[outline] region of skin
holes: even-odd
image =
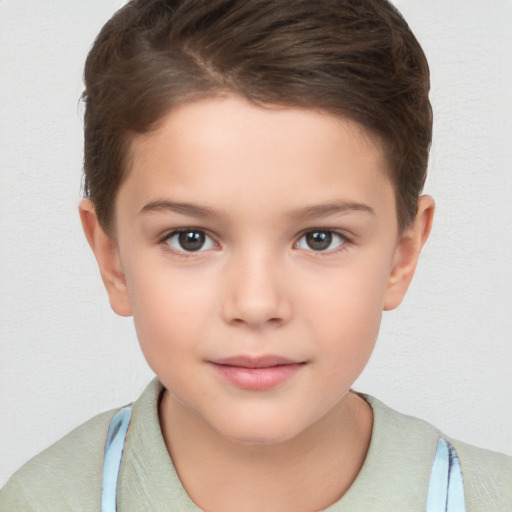
[[[420,251],[430,231],[434,207],[431,197],[421,196],[416,221],[402,233],[398,231],[394,189],[388,177],[387,164],[381,146],[355,123],[313,110],[256,106],[234,95],[182,105],[167,115],[155,132],[133,139],[131,168],[116,197],[114,237],[110,239],[99,226],[92,202],[84,199],[79,208],[85,233],[94,252],[114,311],[123,316],[133,315],[140,344],[147,361],[166,388],[159,411],[163,435],[181,480],[192,499],[203,509],[215,511],[316,510],[327,507],[341,497],[355,479],[363,463],[370,441],[373,414],[367,403],[349,390],[369,359],[376,340],[383,310],[398,307],[412,279]],[[281,357],[298,364],[288,378],[266,390],[244,389],[226,379],[216,362],[234,356],[258,357],[269,355]],[[205,243],[198,251],[185,251],[174,229],[188,229],[191,237],[205,234]],[[310,243],[314,230],[332,239],[326,249]]]

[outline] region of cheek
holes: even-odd
[[[131,265],[130,270],[127,274],[127,281],[134,320],[139,340],[143,351],[153,350],[180,350],[179,344],[190,346],[193,340],[197,338],[197,332],[204,320],[210,318],[213,313],[212,305],[214,301],[211,280],[201,278],[198,272],[189,272],[170,270],[164,265],[155,265],[142,268],[136,265]]]
[[[357,264],[341,267],[333,272],[328,272],[323,275],[316,274],[313,282],[308,281],[304,284],[301,295],[304,307],[302,314],[307,315],[308,310],[314,310],[319,322],[327,328],[331,326],[335,332],[341,332],[352,326],[358,329],[365,329],[365,323],[373,323],[380,320],[389,273],[389,266],[382,262],[371,262],[369,257],[365,260],[361,259]]]
[[[189,287],[178,287],[170,280],[162,278],[156,279],[147,275],[138,275],[138,279],[130,283],[130,289],[132,300],[132,312],[137,336],[141,350],[148,364],[153,371],[167,387],[176,385],[174,379],[187,379],[187,365],[181,364],[194,355],[198,337],[196,330],[198,325],[194,318],[199,312],[192,306],[195,294]]]
[[[383,301],[385,295],[387,280],[387,266],[383,264],[372,264],[368,261],[361,260],[360,264],[350,266],[315,282],[315,286],[308,286],[304,291],[301,314],[305,318],[310,318],[307,327],[320,344],[326,343],[325,350],[331,354],[329,371],[338,372],[341,365],[345,370],[358,372],[362,370],[371,354],[377,337],[381,321]]]

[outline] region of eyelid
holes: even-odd
[[[157,243],[163,245],[165,249],[171,251],[179,256],[186,257],[190,257],[209,250],[214,247],[219,249],[220,245],[216,239],[217,237],[211,234],[207,229],[191,226],[186,226],[173,229],[167,231],[157,239]],[[206,249],[201,248],[195,251],[189,251],[173,247],[168,243],[169,239],[181,233],[193,231],[204,233],[203,234],[212,241],[213,246]],[[303,231],[298,235],[292,248],[297,248],[299,241],[309,233],[316,232],[328,232],[340,238],[341,242],[334,249],[316,250],[309,248],[303,250],[319,256],[328,256],[346,249],[347,244],[351,243],[351,237],[344,231],[332,228],[310,228]]]
[[[181,256],[192,256],[206,251],[213,247],[209,247],[205,249],[202,247],[195,251],[188,251],[182,248],[173,247],[168,243],[171,238],[182,233],[193,232],[200,232],[204,234],[206,238],[210,240],[214,247],[220,247],[214,236],[211,235],[208,231],[203,228],[189,227],[179,227],[171,230],[167,232],[158,239],[158,243],[166,246],[166,250],[169,250]]]
[[[304,231],[298,236],[297,240],[294,245],[297,249],[299,241],[309,233],[322,232],[327,232],[332,234],[338,237],[342,240],[335,248],[331,249],[320,250],[316,250],[309,248],[298,248],[320,256],[326,256],[331,255],[345,249],[347,244],[351,241],[345,233],[335,229],[329,228],[311,228]]]

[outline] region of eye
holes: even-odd
[[[180,252],[197,252],[207,250],[215,247],[216,245],[214,241],[203,231],[198,229],[180,229],[182,230],[177,230],[171,233],[165,238],[165,242],[173,249]]]
[[[297,243],[297,247],[301,249],[311,250],[319,252],[322,252],[336,249],[344,244],[347,240],[343,235],[329,230],[310,230],[302,235],[302,236]]]

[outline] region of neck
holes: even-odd
[[[347,491],[362,467],[369,445],[373,420],[371,408],[363,399],[352,393],[347,394],[326,416],[292,439],[280,443],[267,445],[243,443],[227,439],[211,428],[199,417],[184,406],[166,391],[161,402],[159,414],[164,439],[181,481],[192,500],[202,509],[214,512],[277,510],[284,512],[306,511],[323,509],[335,502]]]

